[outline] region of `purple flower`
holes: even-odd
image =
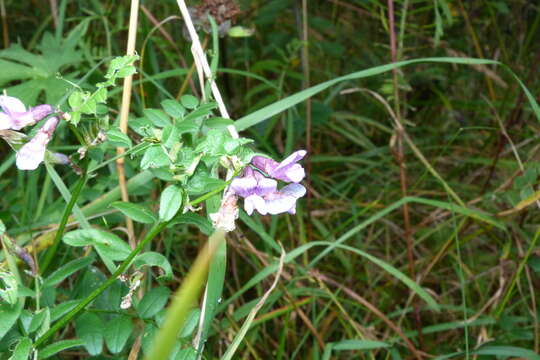
[[[51,117],[46,121],[44,125],[31,140],[24,145],[16,154],[16,167],[22,170],[33,170],[37,168],[41,162],[43,162],[45,156],[46,146],[51,139],[54,131],[59,121],[57,117]]]
[[[297,183],[305,177],[305,172],[301,165],[295,163],[306,155],[306,151],[302,150],[296,152],[280,163],[268,158],[257,156],[251,161],[255,166],[275,179],[266,177],[258,171],[254,170],[250,167],[246,168],[242,177],[237,177],[231,182],[230,189],[236,194],[244,198],[244,208],[247,214],[251,215],[255,209],[262,215],[271,214],[273,215],[288,212],[294,214],[296,210],[296,200],[305,195],[306,191],[305,187]],[[294,183],[285,186],[278,191],[276,179]]]
[[[27,126],[32,125],[43,119],[54,111],[53,107],[47,104],[39,105],[28,110],[26,108],[24,104],[17,98],[8,96],[0,96],[0,106],[2,110],[0,113],[0,130],[6,130],[10,129],[15,130],[19,130]]]
[[[296,163],[300,160],[308,153],[304,150],[300,150],[295,152],[281,162],[279,163],[269,158],[259,156],[255,156],[251,161],[253,165],[270,176],[270,177],[288,182],[299,183],[305,176],[305,172],[302,166]]]

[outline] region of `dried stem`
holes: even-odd
[[[355,292],[337,281],[332,279],[325,275],[316,271],[311,271],[310,274],[317,279],[333,286],[341,290],[348,296],[364,306],[365,307],[379,318],[391,328],[402,339],[413,355],[417,359],[422,359],[421,352],[417,349],[411,341],[403,332],[399,326],[394,323],[381,311],[367,300],[359,295]]]
[[[192,42],[192,51],[196,59],[195,62],[198,67],[200,66],[206,77],[210,82],[212,94],[218,105],[220,113],[223,118],[230,118],[230,117],[224,103],[220,92],[215,81],[205,54],[204,53],[201,43],[190,16],[189,12],[184,0],[176,0],[183,17]],[[239,136],[234,125],[229,125],[227,128],[233,138],[238,138]]]
[[[133,76],[131,75],[124,79],[120,117],[120,130],[125,134],[127,134],[128,126],[128,119],[130,107],[131,95]],[[136,37],[138,18],[139,0],[132,0],[131,3],[127,48],[126,55],[135,55],[135,49]],[[124,162],[124,157],[120,157],[117,161],[117,169],[122,201],[128,202],[129,198],[125,173]],[[126,223],[128,234],[130,247],[135,249],[136,243],[133,222],[129,217],[126,217]],[[122,155],[125,150],[120,146],[117,150],[118,155]]]
[[[309,51],[309,34],[308,17],[307,0],[302,0],[302,51],[301,55],[303,75],[302,89],[306,89],[310,87],[310,74]],[[313,153],[311,140],[312,134],[312,108],[311,97],[308,97],[305,102],[306,130],[306,149],[309,155]],[[307,241],[310,241],[313,237],[313,231],[312,222],[308,220],[307,227]],[[306,208],[306,212],[309,213],[311,209],[311,205],[312,195],[311,191],[307,191]],[[312,165],[311,162],[311,157],[307,157],[305,165],[307,174],[311,174]],[[311,188],[310,175],[306,179],[306,187]],[[307,263],[307,256],[304,261]],[[304,238],[302,235],[300,238]]]
[[[53,22],[55,29],[57,28],[59,23],[58,14],[58,1],[56,0],[49,0],[51,11]]]

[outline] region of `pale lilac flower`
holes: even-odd
[[[247,214],[251,215],[254,209],[263,215],[267,214],[265,202],[263,196],[277,191],[277,181],[273,179],[267,178],[258,172],[249,167],[244,170],[244,176],[235,178],[231,183],[230,187],[233,192],[244,198],[244,207]]]
[[[291,184],[287,185],[280,190],[275,192],[270,193],[264,196],[265,204],[265,211],[269,214],[275,215],[286,212],[292,214],[296,213],[296,200],[302,197],[307,193],[305,187],[301,185],[296,183]]]
[[[270,176],[270,177],[288,182],[299,183],[305,176],[305,172],[302,166],[296,163],[300,160],[308,153],[304,150],[300,150],[295,152],[281,162],[279,163],[269,158],[259,156],[255,156],[251,161],[253,165]]]
[[[27,126],[32,125],[43,119],[54,111],[53,107],[51,105],[45,104],[34,107],[27,110],[24,104],[18,99],[14,97],[1,95],[0,98],[0,107],[2,110],[0,113],[0,130],[6,130],[10,129],[15,130],[19,130]]]
[[[233,179],[230,186],[231,190],[236,194],[244,198],[244,208],[247,214],[251,215],[255,209],[262,215],[270,214],[274,215],[286,212],[294,214],[296,210],[296,201],[306,193],[305,187],[297,183],[305,177],[305,172],[301,165],[296,163],[307,154],[302,150],[296,152],[280,163],[268,158],[258,156],[252,159],[252,164],[275,179],[266,177],[258,171],[248,166],[244,171],[243,176]],[[276,179],[294,183],[285,186],[278,191]]]
[[[268,178],[258,172],[253,170],[251,167],[247,167],[244,171],[243,177],[236,177],[231,183],[231,189],[237,194],[242,197],[247,197],[251,195],[257,195],[261,196],[266,194],[277,190],[277,181],[273,179]]]
[[[37,168],[41,162],[43,162],[45,156],[46,146],[51,139],[54,131],[59,121],[57,117],[51,117],[46,121],[44,125],[31,140],[24,145],[16,154],[16,167],[22,170],[33,170]]]

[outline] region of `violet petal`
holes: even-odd
[[[279,163],[269,158],[260,156],[256,156],[252,159],[252,163],[258,168],[273,178],[289,182],[299,183],[305,176],[305,169],[299,164],[296,163],[303,158],[308,153],[304,150],[300,150],[295,152]]]
[[[30,109],[32,116],[35,121],[39,121],[43,119],[47,116],[54,112],[54,108],[51,105],[47,104],[43,104],[37,106]]]

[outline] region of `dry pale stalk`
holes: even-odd
[[[184,0],[177,0],[177,2],[183,17],[192,42],[192,51],[196,60],[195,61],[197,67],[202,67],[202,72],[210,82],[212,94],[218,105],[220,113],[223,118],[230,118],[217,85],[213,77],[209,64],[205,55],[199,38],[194,26],[187,7]],[[231,125],[226,128],[234,139],[239,137],[235,127]]]
[[[130,105],[133,76],[130,75],[124,79],[123,87],[122,100],[120,112],[120,130],[125,134],[127,134],[128,126],[128,120]],[[128,33],[128,38],[126,55],[134,55],[135,51],[136,35],[138,19],[139,0],[132,0],[131,2],[129,28]],[[124,157],[120,157],[116,162],[122,201],[128,202],[129,198],[125,174],[124,161]],[[135,241],[133,221],[128,217],[126,217],[126,224],[128,232],[129,242],[131,248],[135,248],[136,244]],[[120,156],[125,152],[124,148],[120,147],[117,148],[117,152]]]

